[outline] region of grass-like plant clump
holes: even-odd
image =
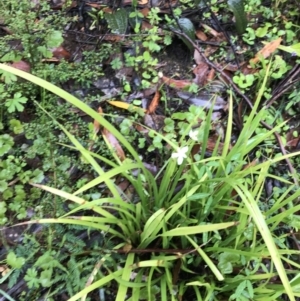
[[[297,3],[277,0],[266,3],[257,0],[207,1],[127,1],[124,7],[113,1],[51,1],[5,0],[2,5],[3,13],[0,20],[0,300],[55,300],[180,301],[247,301],[300,300],[299,283],[299,144],[299,33]]]
[[[292,301],[297,295],[294,286],[298,277],[297,251],[291,251],[283,239],[279,229],[290,225],[298,210],[297,201],[300,193],[292,183],[269,172],[270,166],[300,153],[277,156],[261,162],[257,160],[250,162],[251,153],[255,147],[267,139],[285,124],[280,124],[267,133],[254,134],[264,113],[264,108],[257,112],[260,101],[259,95],[241,133],[233,148],[229,149],[232,126],[232,94],[230,97],[228,118],[224,144],[220,152],[217,144],[211,157],[206,158],[204,150],[195,160],[191,156],[191,150],[200,137],[200,133],[192,130],[193,122],[190,123],[186,133],[179,139],[178,144],[162,137],[171,148],[173,154],[155,176],[145,168],[138,154],[114,126],[81,101],[52,84],[9,66],[1,65],[1,69],[22,77],[61,97],[89,115],[103,127],[114,135],[128,151],[126,159],[122,161],[114,154],[116,160],[108,160],[84,148],[76,138],[63,125],[58,124],[75,148],[99,176],[72,193],[47,186],[33,183],[31,184],[77,205],[62,217],[34,220],[29,223],[55,223],[80,225],[92,230],[99,230],[106,239],[114,242],[114,247],[98,258],[95,269],[100,271],[101,277],[91,275],[87,287],[74,295],[70,300],[85,298],[89,292],[112,283],[117,283],[116,300],[125,300],[129,293],[131,300],[173,300],[184,299],[191,295],[198,300],[226,300],[274,300],[286,293]],[[270,200],[264,198],[264,183],[266,178],[272,178],[283,183],[289,187],[285,192]],[[195,122],[201,116],[205,125],[202,129],[201,137],[203,149],[207,145],[210,126],[211,111],[206,115],[202,109],[197,109],[194,118]],[[111,193],[92,201],[88,201],[80,197],[82,193],[101,184],[104,183]],[[115,176],[120,176],[128,181],[133,191],[131,197],[122,194],[114,182]],[[53,273],[53,267],[46,267],[42,273]],[[118,262],[114,258],[113,253],[123,254]],[[30,279],[33,269],[27,271],[25,279]],[[104,163],[111,167],[106,171],[100,166]],[[267,76],[261,88],[262,90],[267,80]],[[271,280],[278,277],[276,284]],[[37,263],[35,269],[43,266]],[[287,269],[287,263],[291,268]]]

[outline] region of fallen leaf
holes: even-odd
[[[143,14],[144,17],[147,17],[150,11],[151,10],[147,7],[144,8],[138,11]]]
[[[194,68],[193,73],[195,74],[195,78],[193,81],[200,86],[204,86],[207,81],[207,78],[209,67],[205,62],[201,62]]]
[[[278,38],[278,39],[272,41],[267,44],[256,54],[254,58],[249,61],[250,64],[255,64],[260,61],[261,57],[266,58],[270,56],[279,46],[282,40],[282,38]]]
[[[171,78],[169,78],[165,76],[163,76],[162,79],[163,82],[167,85],[173,88],[178,89],[182,89],[188,87],[192,85],[192,82],[187,80],[175,80]]]
[[[204,61],[200,53],[195,48],[194,53],[194,61],[195,61],[197,65],[203,62]]]
[[[112,152],[114,152],[121,161],[124,161],[126,158],[125,154],[119,142],[116,138],[110,131],[105,128],[102,131],[102,135],[104,139],[108,146],[110,146]]]
[[[212,70],[208,71],[207,78],[207,82],[213,81],[215,77],[215,70],[214,69],[210,69]]]
[[[206,34],[202,31],[198,29],[197,31],[196,29],[196,35],[199,40],[206,41],[208,38]]]
[[[222,32],[218,32],[211,27],[206,24],[201,24],[202,27],[211,35],[216,39],[212,39],[211,41],[216,41],[220,42],[222,41],[226,41],[226,38]]]
[[[94,135],[97,135],[98,131],[99,133],[100,127],[100,123],[96,120],[95,119],[93,123],[94,127]],[[103,113],[103,111],[101,107],[98,108],[98,112],[101,116]]]
[[[162,115],[153,115],[145,114],[144,119],[144,124],[148,127],[157,131],[158,131],[165,125],[164,122],[164,121],[166,117]]]
[[[231,72],[235,72],[239,70],[239,66],[235,64],[229,63],[224,67],[224,70],[231,71]],[[240,66],[244,64],[242,63],[241,63]]]
[[[155,111],[158,105],[160,99],[160,95],[161,96],[159,91],[157,90],[155,93],[155,94],[147,110],[147,114],[153,114]]]
[[[141,29],[144,30],[148,29],[152,29],[154,27],[148,22],[143,20],[141,25]]]
[[[26,62],[21,60],[22,61],[12,63],[11,65],[10,63],[10,66],[23,71],[30,73],[31,69],[30,65],[28,65],[30,64]]]
[[[120,101],[108,101],[108,103],[116,107],[128,110],[132,110],[142,113],[146,112],[146,110],[142,108],[138,107],[128,103]]]
[[[58,47],[53,48],[50,50],[52,53],[54,58],[60,59],[58,60],[65,59],[67,61],[69,60],[71,56],[70,54],[64,47],[60,46]]]

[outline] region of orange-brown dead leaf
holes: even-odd
[[[162,79],[163,82],[167,85],[173,88],[178,89],[182,89],[190,86],[193,83],[187,80],[175,80],[171,78],[169,78],[165,76],[163,76]]]
[[[125,154],[119,142],[113,134],[105,128],[103,128],[102,133],[103,137],[105,140],[107,144],[109,144],[112,149],[116,154],[118,158],[122,161],[124,161],[126,158]]]
[[[279,39],[274,40],[267,44],[256,54],[254,58],[249,61],[250,63],[255,64],[260,61],[261,57],[266,58],[270,56],[278,47],[280,44],[282,40],[282,38],[277,38]]]
[[[71,56],[69,52],[62,46],[60,46],[58,47],[52,48],[51,51],[53,55],[53,57],[59,59],[59,60],[64,59],[67,61],[69,60]]]
[[[159,91],[157,89],[155,93],[155,94],[147,110],[147,114],[153,114],[155,111],[159,103],[160,98],[161,96]]]
[[[138,11],[143,14],[144,17],[147,17],[150,11],[151,10],[147,7],[144,8]]]
[[[206,41],[208,38],[206,34],[202,31],[198,29],[197,31],[196,29],[196,35],[198,39],[202,41]]]

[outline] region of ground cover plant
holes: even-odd
[[[1,22],[1,62],[1,125],[0,216],[3,227],[1,231],[1,300],[220,300],[295,300],[299,298],[298,190],[298,134],[297,113],[298,35],[296,3],[276,1],[258,6],[250,1],[205,4],[192,1],[152,3],[133,1],[125,6],[98,1],[87,3],[80,1],[75,4],[51,2],[6,1],[4,18]],[[37,40],[31,33],[42,33]],[[17,27],[15,17],[23,20]],[[32,13],[24,18],[30,7]]]

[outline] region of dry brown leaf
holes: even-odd
[[[191,84],[192,86],[192,82],[187,80],[175,80],[171,78],[169,78],[165,76],[163,76],[162,79],[163,82],[167,85],[173,88],[178,89],[182,89],[190,86]]]
[[[208,71],[207,78],[207,82],[209,82],[215,79],[215,71],[216,70],[212,69]]]
[[[205,49],[204,53],[205,57],[209,57],[210,56],[218,50],[219,48],[214,46],[208,45]]]
[[[208,38],[206,34],[202,31],[198,29],[197,31],[196,29],[196,35],[198,39],[202,41],[206,41]]]
[[[152,29],[154,27],[148,22],[143,20],[141,25],[141,29],[144,30],[148,29]]]
[[[204,61],[200,53],[195,49],[194,52],[194,59],[197,65]]]
[[[115,152],[118,157],[121,161],[124,161],[126,158],[125,154],[119,142],[113,134],[105,128],[102,131],[102,133],[103,137],[106,141],[111,147]]]
[[[166,117],[163,115],[153,115],[145,114],[144,117],[144,122],[145,126],[146,126],[157,131],[164,127],[164,121]]]
[[[22,61],[16,62],[15,62],[9,65],[17,69],[30,73],[31,69],[30,65],[28,65],[30,64],[26,62],[21,60]]]
[[[202,27],[211,35],[216,39],[212,39],[211,41],[217,41],[221,42],[222,41],[226,41],[226,38],[222,32],[220,33],[215,30],[206,24],[201,24]]]
[[[207,83],[207,78],[209,67],[205,62],[202,62],[196,66],[193,71],[193,72],[195,75],[195,79],[193,81],[200,86],[205,85],[206,81]]]
[[[144,17],[147,17],[150,11],[151,10],[147,7],[144,8],[139,10],[139,12],[143,14]]]
[[[95,119],[93,123],[94,127],[94,133],[95,135],[99,132],[100,128],[100,123],[96,120]],[[103,112],[103,111],[101,107],[98,108],[98,112],[101,116]]]
[[[270,56],[278,47],[280,44],[282,40],[282,38],[277,38],[279,39],[274,40],[267,44],[256,54],[254,58],[249,61],[250,63],[255,64],[260,61],[261,57],[266,58]]]
[[[62,46],[57,47],[53,48],[50,50],[52,53],[54,58],[60,59],[58,60],[65,59],[67,61],[69,60],[71,56],[69,52]]]
[[[147,114],[153,114],[155,111],[159,103],[160,97],[161,96],[159,91],[157,90],[155,93],[155,94],[147,110]]]
[[[224,67],[224,70],[231,71],[231,72],[235,72],[239,70],[239,66],[235,64],[229,63]],[[243,63],[240,64],[240,65],[241,66]]]
[[[297,138],[295,138],[288,141],[286,145],[288,145],[286,146],[290,148],[288,149],[293,149],[298,148],[299,144],[300,140],[299,142],[299,137]]]
[[[105,128],[103,128],[102,131],[102,135],[107,144],[109,144],[116,154],[121,161],[124,161],[126,157],[124,152],[119,142],[113,134]],[[100,125],[101,126],[98,121],[94,120],[94,133],[97,134],[100,129]],[[101,107],[99,107],[98,110],[99,115],[103,114],[103,111]]]
[[[122,40],[124,40],[124,35],[112,34],[106,34],[100,37],[103,40],[113,42],[118,42]]]

